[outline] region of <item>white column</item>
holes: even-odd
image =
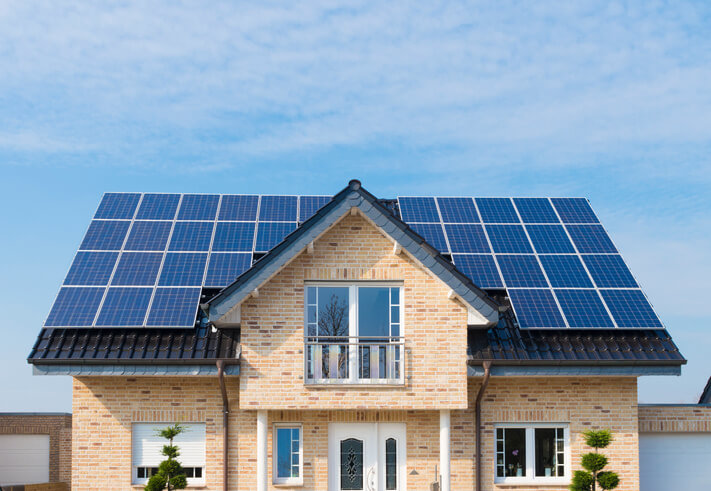
[[[267,411],[258,411],[257,416],[257,491],[267,491],[267,479],[268,475],[267,470]]]
[[[441,491],[450,491],[450,410],[440,410],[440,462],[441,484]]]

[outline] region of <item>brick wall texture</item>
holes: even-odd
[[[0,414],[0,434],[32,434],[49,435],[50,439],[49,472],[50,481],[69,483],[70,479],[71,445],[72,425],[72,416],[68,414],[19,414]]]
[[[656,432],[711,432],[711,406],[705,405],[681,405],[677,406],[671,405],[646,405],[638,407],[639,417],[639,433]]]

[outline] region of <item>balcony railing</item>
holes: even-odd
[[[305,343],[305,364],[306,384],[404,384],[404,337],[327,337],[307,337]]]

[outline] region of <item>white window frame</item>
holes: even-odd
[[[399,288],[399,323],[399,337],[404,340],[405,334],[404,295],[404,283],[400,281],[307,281],[304,285],[304,338],[309,337],[308,330],[308,287],[328,287],[349,288],[349,336],[353,338],[358,337],[358,288],[365,287]],[[307,385],[351,384],[358,385],[403,385],[405,379],[404,375],[405,369],[405,350],[403,344],[400,355],[400,379],[364,379],[359,377],[358,370],[358,346],[351,346],[349,350],[349,378],[339,379],[309,379],[308,374],[308,361],[305,349],[304,356],[304,371],[303,378]],[[389,326],[391,330],[393,322],[390,318],[392,314],[389,309]]]
[[[272,458],[273,464],[272,475],[273,479],[272,480],[274,485],[300,486],[303,485],[303,425],[300,423],[273,423],[272,440]],[[278,477],[277,471],[278,457],[278,429],[299,429],[299,462],[298,466],[299,470],[299,478],[290,477],[286,478]]]
[[[529,485],[568,485],[572,476],[571,469],[570,435],[568,423],[498,423],[494,425],[494,484]],[[496,456],[497,451],[496,442],[498,429],[524,429],[526,441],[526,464],[524,476],[500,477],[497,475]],[[552,477],[540,476],[535,476],[535,429],[563,429],[564,451],[564,475]]]

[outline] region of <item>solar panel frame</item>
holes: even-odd
[[[214,221],[176,221],[173,228],[168,247],[168,251],[175,252],[181,251],[188,252],[200,252],[209,251],[213,233],[215,225]]]
[[[147,313],[153,291],[153,287],[109,287],[98,313],[95,323],[95,327],[142,327]]]
[[[535,255],[526,255],[518,254],[512,255],[504,254],[500,254],[495,256],[497,262],[507,289],[512,288],[548,288],[549,285],[545,275]]]
[[[481,223],[481,221],[473,198],[459,197],[436,197],[436,203],[443,223]]]
[[[145,321],[146,327],[178,327],[191,328],[195,326],[199,305],[201,290],[200,288],[174,288],[160,287],[156,289],[155,294]]]
[[[475,198],[479,214],[483,223],[520,223],[520,219],[510,198],[488,198]]]
[[[46,327],[90,327],[92,326],[105,292],[106,288],[102,286],[100,287],[61,287],[46,319],[44,325]]]
[[[198,287],[202,286],[207,265],[208,253],[204,252],[169,252],[165,256],[158,281],[158,286],[194,286]]]
[[[217,215],[217,210],[220,199],[220,195],[210,194],[183,194],[181,200],[180,207],[178,213],[177,220],[192,221],[214,221]]]
[[[616,327],[597,291],[593,289],[554,289],[555,296],[568,324],[572,328],[603,328],[608,329]]]
[[[539,225],[526,224],[525,227],[533,247],[537,254],[547,254],[552,253],[556,254],[569,253],[573,254],[577,252],[563,225],[545,224],[537,224]],[[554,229],[557,232],[553,233]]]
[[[533,254],[533,249],[525,230],[522,225],[514,224],[485,224],[485,229],[494,253],[498,253],[513,254],[517,253],[526,254]]]
[[[103,219],[114,220],[131,219],[135,212],[141,199],[141,193],[119,193],[109,192],[104,194],[94,215],[94,219]]]
[[[141,203],[135,217],[138,220],[174,220],[181,200],[181,194],[161,193],[145,193],[142,198]]]
[[[460,271],[470,278],[474,284],[480,288],[487,289],[504,289],[504,283],[493,255],[487,254],[452,254],[453,262],[459,271]]]
[[[621,255],[616,254],[612,255],[608,254],[600,255],[586,254],[581,256],[585,264],[590,275],[598,288],[623,288],[638,289],[639,285],[624,261]]]
[[[255,222],[218,222],[216,228],[211,250],[219,252],[252,252],[254,246]]]
[[[119,255],[119,251],[78,251],[66,276],[63,285],[68,286],[104,286],[108,284],[117,261]]]
[[[134,221],[123,248],[124,250],[135,251],[164,251],[168,242],[173,225],[173,221],[149,221]]]
[[[507,289],[513,310],[519,325],[523,329],[562,329],[567,327],[566,322],[561,312],[557,302],[553,295],[552,290],[548,289],[523,289],[513,288],[508,290]]]
[[[257,218],[257,212],[259,204],[259,195],[222,195],[218,217],[218,221],[236,221],[255,222]]]
[[[451,253],[491,253],[490,246],[487,237],[481,224],[445,224],[444,228]]]
[[[560,220],[548,198],[525,198],[515,197],[513,200],[515,207],[523,223],[532,224],[530,223],[545,224],[559,224]]]
[[[293,195],[264,195],[260,197],[259,212],[259,222],[296,222],[298,219],[298,197]]]
[[[156,282],[163,258],[163,252],[123,252],[119,260],[111,279],[111,286],[148,286],[152,287]]]
[[[593,288],[594,286],[579,256],[575,255],[539,255],[538,258],[541,264],[550,284],[554,288]]]
[[[440,217],[436,202],[434,197],[398,197],[398,203],[402,220],[408,223],[439,223],[442,221]]]
[[[588,224],[595,224],[600,223],[598,218],[592,209],[587,199],[583,198],[551,198],[551,201],[555,208],[560,218],[563,223]]]
[[[592,254],[609,253],[618,254],[617,250],[604,228],[598,224],[568,224],[566,228],[578,252],[582,254]]]
[[[131,221],[103,220],[92,220],[81,244],[78,250],[120,251],[129,231]]]
[[[651,304],[640,289],[599,289],[601,295],[618,327],[623,328],[632,328],[665,329],[659,317],[654,310]]]

